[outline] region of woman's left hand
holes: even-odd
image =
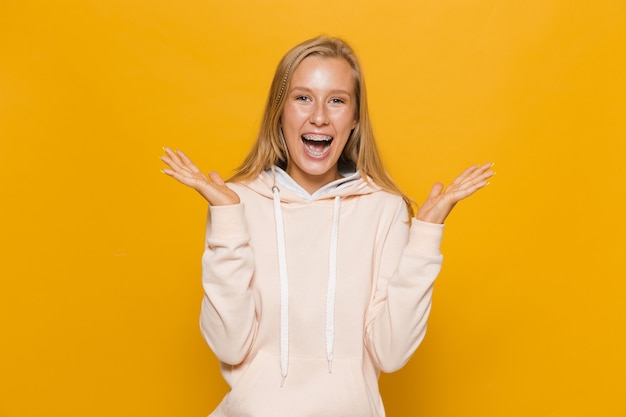
[[[425,202],[419,207],[416,218],[422,221],[432,223],[443,223],[452,210],[458,202],[470,196],[480,189],[490,183],[486,180],[496,173],[491,169],[493,166],[492,162],[482,165],[473,165],[467,169],[460,175],[445,189],[443,183],[438,183],[434,184]]]

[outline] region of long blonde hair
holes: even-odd
[[[243,182],[254,179],[262,172],[274,165],[286,168],[289,160],[287,148],[281,132],[280,121],[285,101],[285,95],[289,88],[293,72],[304,59],[310,56],[316,56],[324,58],[342,58],[352,67],[355,83],[355,95],[357,124],[346,143],[339,162],[355,166],[364,178],[368,177],[380,188],[403,197],[410,217],[414,215],[412,200],[401,191],[385,170],[377,148],[369,116],[365,84],[360,64],[352,49],[342,39],[320,36],[301,43],[287,52],[279,63],[274,75],[258,135],[249,153],[229,181]]]

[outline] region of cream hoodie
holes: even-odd
[[[378,388],[378,373],[398,370],[407,362],[423,338],[431,305],[432,285],[441,267],[442,257],[439,249],[443,226],[413,220],[409,228],[406,207],[402,199],[365,181],[356,173],[330,184],[311,196],[277,167],[276,174],[264,173],[248,184],[228,184],[240,196],[241,205],[210,207],[203,264],[203,300],[200,320],[203,336],[220,361],[223,376],[232,389],[210,417],[381,417],[385,415]]]

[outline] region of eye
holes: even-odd
[[[346,102],[342,99],[338,98],[334,98],[329,101],[333,104],[342,104]]]
[[[310,101],[310,98],[306,96],[300,95],[299,95],[295,97],[295,100],[298,101]]]

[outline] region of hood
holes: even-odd
[[[284,203],[307,203],[318,200],[327,199],[333,199],[338,196],[342,198],[350,196],[370,194],[382,190],[371,179],[362,177],[358,171],[348,172],[341,172],[342,178],[334,181],[324,186],[312,194],[310,194],[290,177],[284,170],[276,166],[261,173],[257,179],[246,183],[240,184],[270,199],[274,198],[273,187],[276,186],[280,189],[280,201]]]

